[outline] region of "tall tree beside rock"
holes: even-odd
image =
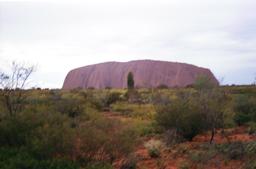
[[[132,72],[129,72],[127,78],[127,85],[128,89],[133,89],[134,87],[134,77]]]

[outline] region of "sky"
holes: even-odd
[[[208,68],[213,72],[217,79],[221,80],[221,84],[252,84],[256,79],[256,0],[114,0],[54,1],[42,1],[38,0],[30,1],[0,1],[0,71],[8,71],[12,61],[36,66],[36,70],[31,77],[31,85],[36,87],[49,88],[61,88],[66,75],[71,69],[92,64],[110,61],[125,61],[146,59],[181,62]]]

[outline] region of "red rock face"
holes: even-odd
[[[182,87],[193,84],[196,79],[199,75],[206,75],[211,79],[213,83],[218,84],[218,82],[212,73],[209,69],[203,68],[188,64],[181,63],[160,61],[144,60],[138,60],[140,61],[120,62],[109,62],[86,66],[72,70],[68,73],[66,77],[63,85],[63,89],[85,88],[89,88],[91,87],[95,88],[100,89],[108,87],[115,88],[127,88],[127,76],[129,72],[132,72],[134,76],[135,86],[138,87],[157,87],[160,85],[165,85],[171,87],[177,86]]]

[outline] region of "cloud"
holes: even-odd
[[[256,42],[256,19],[255,8],[256,2],[252,0],[225,0],[217,2],[213,0],[176,0],[168,1],[164,0],[118,1],[113,0],[107,1],[95,0],[91,1],[31,2],[0,2],[0,66],[6,67],[7,62],[14,60],[25,61],[39,66],[38,71],[34,77],[42,87],[61,87],[66,74],[71,69],[82,66],[107,61],[125,61],[139,59],[152,59],[185,62],[210,68],[217,77],[228,77],[225,83],[250,83],[254,72],[256,52],[255,48]],[[229,76],[233,72],[241,72],[237,77]]]

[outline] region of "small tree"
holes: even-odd
[[[127,78],[127,85],[128,89],[133,89],[134,87],[134,80],[133,73],[131,72],[129,72]]]
[[[213,85],[209,78],[202,77],[198,79],[195,83],[195,87],[197,90],[193,92],[183,92],[177,93],[177,98],[170,101],[164,102],[164,104],[160,104],[157,110],[156,120],[158,124],[168,130],[173,130],[185,138],[191,140],[196,135],[202,132],[210,130],[211,132],[211,136],[210,143],[212,143],[215,135],[216,129],[223,127],[224,123],[224,110],[227,98],[225,92],[217,87]]]
[[[0,72],[0,87],[4,89],[1,93],[5,107],[6,107],[8,112],[9,112],[9,116],[14,114],[19,110],[21,109],[22,101],[25,99],[23,94],[21,90],[25,88],[27,81],[31,75],[35,70],[35,66],[29,66],[27,67],[23,65],[18,64],[15,62],[12,63],[12,72],[9,74],[3,73],[5,72]]]
[[[205,75],[199,75],[196,79],[194,83],[195,90],[196,89],[200,91],[203,90],[212,89],[217,85],[215,84],[214,84],[210,78],[211,77],[209,77]]]
[[[176,99],[169,101],[171,102],[166,104],[160,105],[158,105],[157,110],[156,118],[156,122],[161,126],[168,130],[174,130],[178,137],[177,138],[181,136],[182,137],[188,140],[192,140],[194,136],[195,136],[201,132],[204,131],[204,127],[206,122],[204,116],[199,110],[199,105],[194,101],[195,97],[193,96],[187,95],[183,95],[185,96],[179,96],[178,95]]]
[[[215,134],[217,128],[222,128],[224,125],[224,110],[226,102],[227,99],[225,93],[220,89],[216,88],[207,91],[201,92],[199,92],[197,103],[199,107],[199,111],[203,114],[204,114],[206,124],[205,129],[207,129],[211,130],[211,136],[210,143],[212,143],[214,138]]]
[[[215,133],[217,128],[223,127],[224,108],[225,104],[226,96],[225,92],[218,88],[218,85],[213,83],[211,79],[207,76],[201,75],[202,76],[198,76],[194,84],[195,89],[198,91],[198,99],[197,101],[200,108],[201,113],[205,114],[205,121],[207,124],[204,129],[210,129],[211,131],[211,136],[210,143],[212,143],[214,138]]]

